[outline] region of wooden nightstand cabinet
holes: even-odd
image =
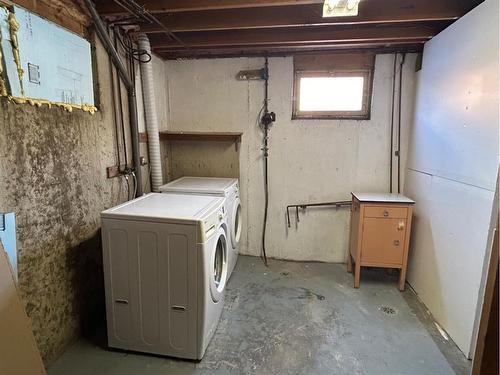
[[[415,202],[407,197],[397,194],[352,193],[350,240],[347,270],[352,273],[354,264],[354,287],[358,289],[360,281],[360,272],[362,266],[393,268],[400,268],[399,288],[402,292],[405,287],[406,272],[413,206]]]

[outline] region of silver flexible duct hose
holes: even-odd
[[[159,132],[158,122],[156,109],[154,88],[153,65],[151,61],[147,63],[148,55],[142,55],[140,60],[145,59],[144,63],[140,64],[142,86],[143,98],[145,113],[146,126],[148,138],[149,161],[151,168],[151,183],[152,191],[157,192],[163,183],[163,179],[161,162]],[[144,51],[151,55],[151,49],[149,40],[145,33],[138,36],[138,46],[139,50]]]

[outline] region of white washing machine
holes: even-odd
[[[230,241],[228,256],[228,270],[230,277],[237,261],[239,244],[242,229],[241,210],[241,204],[239,196],[239,186],[238,179],[234,178],[193,177],[182,177],[162,186],[159,188],[160,192],[182,194],[220,196],[225,198],[225,209],[228,215],[228,223],[230,235],[229,237]]]
[[[109,347],[193,359],[201,359],[215,331],[222,311],[227,277],[227,227],[222,198],[218,197],[152,193],[102,212],[102,230],[108,340]]]

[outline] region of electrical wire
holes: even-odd
[[[187,45],[169,29],[157,18],[152,14],[145,9],[145,7],[138,4],[132,0],[114,0],[115,4],[116,3],[125,9],[130,13],[139,19],[140,19],[149,23],[154,23],[158,25],[165,34],[179,43],[182,47],[190,49],[188,45]]]
[[[134,87],[135,90],[136,77],[135,68],[135,60],[132,56],[131,54],[127,53],[127,52],[124,48],[124,51],[126,54],[128,62],[128,69],[127,69]],[[132,40],[129,34],[126,34],[128,48],[132,48],[133,44]]]
[[[132,78],[134,83],[134,88],[135,86],[135,61],[130,54],[127,54],[129,67],[129,72]],[[127,45],[130,47],[128,48],[132,48],[133,44],[132,40],[129,34],[125,34],[127,35]]]
[[[124,177],[126,181],[127,191],[127,201],[131,200],[130,199],[130,191],[129,178],[128,174],[124,174],[123,177]]]
[[[264,130],[264,137],[263,141],[264,145],[262,150],[264,151],[264,190],[265,198],[263,226],[262,237],[262,253],[261,257],[266,267],[268,266],[267,256],[266,251],[266,234],[268,214],[269,196],[268,168],[268,138],[269,126],[270,124],[260,120]],[[265,115],[269,113],[268,106],[268,100],[269,102],[268,93],[269,78],[268,69],[268,59],[266,56],[265,60],[265,64],[264,101],[263,106],[259,114],[259,119],[261,119],[260,115],[261,115],[263,111]]]
[[[136,197],[137,193],[137,189],[138,183],[137,178],[134,171],[130,171],[132,172],[130,173],[133,177],[134,181],[134,193],[133,197]]]
[[[256,122],[259,127],[261,127],[262,130],[264,130],[264,126],[261,121],[261,116],[265,108],[265,105],[262,105],[261,109],[260,109],[256,119]]]
[[[139,183],[136,175],[134,171],[132,170],[128,170],[128,171],[123,173],[122,176],[125,179],[127,188],[127,200],[131,200],[131,199],[136,197],[138,184]],[[132,198],[131,197],[130,178],[131,175],[134,183],[134,188]]]
[[[265,198],[264,219],[263,223],[262,242],[262,258],[266,267],[268,264],[267,260],[266,247],[266,231],[267,227],[268,207],[269,203],[268,178],[268,158],[266,155],[264,158],[264,180]],[[265,144],[265,148],[267,145],[268,132],[268,128],[266,125],[265,129],[264,138],[266,139]]]
[[[137,48],[134,48],[133,46],[125,44],[120,35],[118,35],[117,38],[126,53],[132,57],[135,61],[139,61],[141,63],[147,63],[151,61],[152,57],[150,53],[145,50]],[[147,56],[148,58],[147,60],[143,60],[141,56]]]

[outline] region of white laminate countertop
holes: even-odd
[[[393,203],[414,204],[415,201],[401,194],[379,193],[368,193],[352,192],[352,194],[355,198],[361,202],[366,202],[389,203]]]

